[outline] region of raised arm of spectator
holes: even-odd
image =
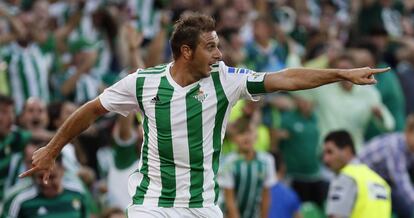
[[[165,12],[162,13],[161,22],[161,27],[158,33],[155,37],[151,42],[148,49],[148,54],[146,57],[145,62],[147,66],[154,66],[159,64],[163,62],[163,57],[164,57],[167,39],[167,33],[168,35],[167,28],[169,24],[170,26],[170,21],[171,19],[169,14]]]
[[[131,73],[135,72],[139,68],[144,68],[145,66],[142,55],[140,47],[143,40],[143,36],[142,33],[137,32],[135,28],[128,23],[125,23],[121,28],[121,38],[124,38],[123,42],[118,45],[118,49],[121,53],[120,54],[122,58],[121,59],[123,66],[129,68]]]
[[[119,139],[125,142],[131,140],[131,139],[136,137],[136,134],[134,130],[133,129],[133,121],[135,117],[135,115],[134,113],[130,113],[127,117],[122,116],[118,116],[116,123],[114,127],[114,131],[113,132],[114,138]]]
[[[79,24],[82,18],[83,13],[83,9],[82,7],[78,7],[80,8],[72,14],[69,19],[67,23],[61,27],[56,30],[55,29],[54,36],[56,37],[56,41],[58,44],[58,48],[65,47],[61,44],[65,44],[67,38],[70,34]]]
[[[372,109],[374,117],[373,115],[373,117],[375,125],[381,129],[382,129],[385,131],[391,131],[395,129],[395,120],[393,116],[386,106],[381,102],[380,101],[378,105],[373,107]]]
[[[81,61],[83,61],[77,66],[76,67],[76,71],[69,79],[64,82],[60,90],[63,95],[65,96],[69,95],[75,90],[77,81],[81,78],[82,75],[88,73],[94,65],[97,59],[98,55],[96,51],[88,51],[83,57]]]
[[[0,34],[0,45],[6,44],[15,40],[25,35],[27,31],[26,30],[21,22],[15,17],[10,14],[5,8],[1,7],[0,8],[0,18],[4,18],[10,25],[12,32],[6,32],[2,34]]]
[[[298,68],[287,68],[276,73],[266,74],[264,78],[264,86],[265,92],[286,91],[290,91],[315,88],[322,85],[339,81],[346,80],[359,85],[375,84],[377,82],[373,75],[387,71],[391,68],[374,69],[367,67],[363,68],[345,69],[320,69]]]

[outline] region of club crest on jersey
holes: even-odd
[[[195,99],[202,103],[207,97],[207,96],[206,92],[205,94],[203,90],[199,89],[197,94],[193,96]]]
[[[260,73],[254,72],[256,73],[252,73],[247,77],[247,81],[250,82],[263,82],[264,80],[265,73]]]

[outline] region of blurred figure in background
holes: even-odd
[[[328,183],[322,179],[321,168],[319,139],[320,133],[318,127],[318,123],[316,115],[313,110],[313,106],[311,102],[305,100],[298,95],[293,94],[293,98],[296,106],[296,108],[290,111],[282,112],[280,129],[278,129],[279,142],[278,149],[281,153],[287,170],[286,175],[291,182],[291,186],[298,194],[302,202],[310,201],[316,203],[322,210],[328,189]]]
[[[373,86],[377,89],[381,96],[381,99],[383,103],[391,113],[395,121],[395,131],[401,131],[404,129],[406,112],[405,114],[405,100],[401,85],[397,75],[396,69],[392,69],[388,75],[383,74],[376,76],[378,83]],[[354,59],[357,67],[369,66],[372,67],[380,67],[389,66],[382,58],[384,51],[380,51],[379,46],[372,43],[370,39],[366,41],[358,42],[355,48],[350,48],[350,54]],[[378,135],[382,134],[386,130],[377,127],[373,121],[371,121],[365,132],[365,139],[366,141]]]
[[[356,86],[346,81],[341,82],[298,93],[307,100],[311,101],[314,105],[319,125],[320,135],[321,142],[325,136],[330,132],[335,130],[342,129],[349,131],[355,143],[355,148],[357,152],[362,148],[364,140],[364,133],[371,119],[374,119],[375,124],[386,131],[393,131],[395,124],[394,119],[386,107],[382,104],[380,94],[374,87],[368,86]],[[330,63],[330,67],[336,68],[347,69],[351,68],[355,66],[353,58],[345,52]]]
[[[26,144],[31,138],[31,133],[23,130],[15,126],[15,122],[14,101],[9,97],[0,94],[0,158],[2,162],[0,166],[0,209],[3,202],[4,190],[5,183],[8,177],[8,170],[13,154],[19,153],[23,151]]]
[[[359,162],[356,158],[356,153],[351,136],[347,131],[341,130],[331,132],[325,137],[323,151],[323,160],[328,167],[338,175],[331,183],[327,200],[326,213],[330,218],[351,217],[365,217],[388,218],[391,216],[391,194],[390,188],[386,182],[378,174],[373,171],[366,165]]]
[[[301,202],[299,197],[295,191],[288,186],[284,184],[284,181],[286,173],[286,166],[283,159],[281,155],[277,154],[274,155],[275,165],[276,171],[277,183],[271,187],[270,191],[271,195],[271,201],[269,213],[269,218],[302,218],[302,215],[300,213]]]
[[[98,149],[98,159],[101,169],[106,168],[104,175],[101,175],[106,184],[107,193],[106,194],[106,198],[104,204],[110,207],[125,208],[132,203],[130,195],[128,193],[128,180],[130,175],[135,171],[139,161],[138,143],[139,145],[142,141],[142,135],[137,133],[142,131],[141,126],[135,126],[134,122],[135,114],[131,113],[128,117],[118,116],[116,123],[112,132],[113,139],[113,145],[108,152],[103,151],[105,148]],[[107,157],[102,157],[106,154]]]
[[[261,16],[254,20],[253,24],[254,36],[254,40],[246,44],[246,57],[245,62],[247,67],[255,71],[262,72],[274,72],[283,69],[286,65],[286,61],[288,54],[288,50],[287,45],[281,43],[273,39],[272,37],[274,30],[272,22],[269,17]]]
[[[232,153],[227,156],[223,163],[221,179],[219,181],[220,186],[224,189],[224,193],[227,217],[232,218],[243,217],[247,218],[256,217],[267,217],[270,204],[270,188],[276,181],[273,157],[266,153],[262,152],[256,152],[253,147],[256,137],[256,129],[248,119],[241,118],[234,123],[234,131],[232,135],[232,140],[238,145],[238,152]]]
[[[26,100],[21,113],[18,118],[18,124],[24,129],[31,132],[34,138],[46,141],[50,140],[53,136],[54,132],[48,131],[47,128],[49,124],[49,119],[47,111],[47,107],[46,103],[42,100],[35,97],[31,97]]]
[[[21,192],[9,202],[5,208],[3,216],[7,218],[22,217],[20,218],[27,217],[34,218],[47,216],[56,217],[89,218],[89,213],[85,199],[85,197],[80,190],[73,187],[64,187],[63,182],[64,168],[62,162],[61,156],[56,159],[56,163],[51,171],[49,183],[45,184],[42,181],[43,172],[34,173],[33,179],[36,186],[27,188]]]
[[[407,118],[405,131],[389,134],[379,136],[369,141],[359,155],[359,159],[380,175],[390,184],[391,188],[393,210],[400,218],[410,218],[414,213],[412,206],[414,203],[414,187],[410,177],[414,167],[414,114],[410,114]]]

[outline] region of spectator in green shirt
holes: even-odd
[[[383,103],[388,109],[393,116],[395,120],[395,131],[403,131],[405,123],[405,100],[401,85],[395,71],[391,70],[388,74],[384,74],[376,76],[378,83],[374,87],[379,91]],[[367,66],[374,67],[383,67],[389,65],[379,59],[382,55],[377,46],[370,42],[362,42],[358,47],[358,49],[351,49],[353,50],[352,54],[354,57],[357,67]],[[366,131],[365,136],[365,140],[368,140],[380,134],[384,133],[384,130],[379,128],[371,121],[371,122]]]
[[[14,125],[15,121],[14,102],[11,98],[0,94],[0,161],[0,208],[1,208],[4,191],[4,187],[12,155],[16,153],[22,152],[27,141],[31,138],[31,134],[18,128]]]
[[[328,183],[322,179],[321,172],[321,162],[319,158],[320,151],[319,148],[319,132],[317,119],[311,102],[305,100],[299,96],[294,95],[293,98],[297,107],[291,111],[283,112],[281,116],[281,126],[279,132],[280,139],[279,149],[283,157],[287,170],[287,176],[292,179],[292,188],[296,191],[303,202],[310,201],[317,203],[321,208],[322,206],[328,190]]]
[[[30,187],[22,191],[8,202],[3,213],[3,217],[9,218],[13,218],[17,217],[22,218],[28,217],[32,218],[43,217],[78,218],[85,218],[89,217],[89,211],[88,211],[85,197],[80,190],[73,187],[64,186],[63,183],[64,169],[61,156],[56,159],[56,165],[51,169],[49,180],[47,184],[42,182],[43,172],[36,173],[33,178],[36,186]]]
[[[334,83],[321,87],[297,93],[314,103],[320,131],[320,142],[329,132],[340,129],[345,129],[350,133],[355,143],[355,147],[358,153],[364,142],[364,134],[370,121],[373,120],[377,126],[385,131],[393,131],[395,124],[393,116],[382,102],[379,91],[373,87],[369,86],[356,86],[345,81],[342,81],[338,83]],[[329,64],[333,68],[346,69],[355,67],[354,58],[347,53],[343,53]]]
[[[238,146],[238,152],[234,152],[229,154],[224,161],[219,177],[218,181],[220,185],[224,190],[224,195],[226,206],[227,217],[231,218],[236,217],[250,218],[259,217],[267,217],[270,204],[270,188],[276,181],[273,156],[265,152],[256,152],[253,146],[256,136],[255,126],[249,119],[241,118],[234,123],[234,131],[232,135],[232,139]]]

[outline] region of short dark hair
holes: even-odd
[[[334,142],[336,146],[337,147],[342,150],[348,147],[350,148],[353,154],[356,154],[355,150],[354,143],[351,136],[348,131],[344,130],[336,130],[338,131],[333,131],[328,134],[325,138],[324,141],[325,143],[331,141],[329,142]]]
[[[190,13],[192,14],[182,17],[175,23],[173,32],[170,40],[172,52],[175,60],[181,56],[181,45],[188,45],[191,49],[195,49],[199,41],[199,37],[201,33],[206,32],[210,32],[215,30],[215,22],[213,18],[209,16],[197,13]]]
[[[1,94],[0,95],[0,105],[8,105],[6,106],[14,105],[14,101],[11,97]]]

